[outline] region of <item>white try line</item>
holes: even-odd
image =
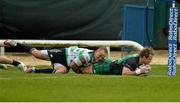
[[[0,80],[21,80],[25,79],[27,80],[42,79],[51,79],[66,78],[68,79],[80,77],[78,75],[74,75],[72,76],[45,76],[31,77],[0,77]],[[120,77],[123,78],[121,77],[126,78],[128,78],[126,77],[131,78],[133,78],[131,77],[135,78],[139,76],[126,76],[110,75],[94,75],[94,76],[102,78],[110,78],[108,77],[112,78],[116,78]],[[167,78],[170,76],[164,75],[151,75],[147,76],[140,76],[141,77],[146,77],[144,78],[149,77],[160,77]],[[89,76],[91,75],[87,75],[85,76]]]
[[[0,77],[0,80],[14,80],[27,79],[31,79],[29,80],[34,79],[55,79],[60,77],[56,76],[52,76],[54,77],[49,76],[43,77],[45,76],[42,76],[38,77]]]

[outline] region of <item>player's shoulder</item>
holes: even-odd
[[[129,57],[133,57],[131,58],[135,57],[133,58],[139,57],[139,54],[135,53],[137,54],[132,54],[127,56]]]
[[[65,49],[76,49],[80,47],[77,46],[71,46],[67,48]]]
[[[109,58],[105,58],[103,62],[105,63],[109,63],[113,61],[113,60]]]

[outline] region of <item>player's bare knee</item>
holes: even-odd
[[[54,68],[56,69],[55,74],[64,74],[68,73],[68,69],[66,67],[61,66]]]
[[[35,57],[38,58],[42,58],[42,55],[40,51],[38,50],[34,50],[30,53]]]
[[[68,70],[66,69],[57,69],[55,72],[55,74],[64,74],[68,73]]]

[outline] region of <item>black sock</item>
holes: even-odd
[[[29,52],[30,54],[33,48],[32,46],[25,44],[17,43],[17,44],[14,48],[18,50],[23,50],[25,52]]]
[[[54,71],[54,69],[48,68],[46,69],[35,69],[34,73],[53,73]]]
[[[12,65],[16,66],[16,67],[21,63],[15,60],[14,59]]]

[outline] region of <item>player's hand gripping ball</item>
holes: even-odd
[[[140,66],[139,69],[141,69],[141,73],[146,76],[150,74],[151,69],[150,65],[144,65],[144,64]]]

